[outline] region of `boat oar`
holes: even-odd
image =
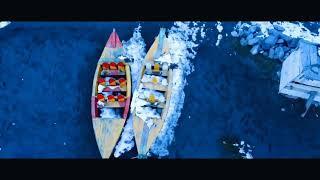
[[[314,99],[317,94],[317,92],[313,91],[312,92],[311,90],[310,95],[305,105],[306,109],[304,113],[302,114],[301,115],[302,118],[305,116],[308,110],[312,104]]]

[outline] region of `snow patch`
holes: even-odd
[[[216,44],[214,45],[219,46],[221,40],[223,36],[222,34],[221,34],[223,30],[223,26],[222,26],[220,21],[217,21],[216,26],[217,29],[219,33],[217,39]]]
[[[8,21],[0,21],[0,29],[5,27],[7,26],[12,22]]]

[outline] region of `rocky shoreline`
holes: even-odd
[[[282,33],[286,30],[284,28],[278,25],[274,24],[272,28],[268,28],[268,34],[267,36],[262,32],[259,24],[249,24],[245,23],[243,24],[238,24],[235,28],[235,30],[231,32],[232,36],[240,39],[240,44],[243,46],[252,46],[250,53],[253,55],[260,54],[271,59],[280,60],[278,61],[283,62],[290,54],[293,51],[297,48],[298,43],[301,38],[293,38]]]

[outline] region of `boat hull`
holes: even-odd
[[[166,101],[161,114],[160,118],[156,119],[153,119],[153,124],[150,128],[145,121],[136,115],[136,110],[133,110],[133,126],[135,138],[137,149],[139,156],[145,156],[148,152],[161,132],[163,126],[168,118],[168,112],[170,103],[172,86],[172,69],[168,69],[167,80],[168,84],[167,88],[152,87],[152,89],[164,92]],[[159,45],[159,39],[160,35],[156,37],[154,42],[147,53],[145,59],[145,63],[154,63],[155,55],[157,53]],[[164,36],[162,47],[161,46],[162,53],[169,53],[168,39]],[[141,80],[145,72],[145,64],[141,71],[141,75],[138,87],[142,84]],[[150,86],[144,86],[144,88],[150,89]]]
[[[126,102],[119,102],[112,103],[112,106],[107,106],[107,108],[123,108],[123,115],[119,118],[105,118],[99,117],[99,114],[97,105],[98,83],[98,78],[102,70],[101,67],[102,63],[107,62],[123,62],[116,57],[122,52],[122,45],[117,34],[116,35],[115,30],[110,36],[108,41],[97,64],[95,74],[93,80],[92,90],[91,105],[91,110],[93,127],[97,144],[102,158],[106,159],[110,157],[117,142],[120,136],[124,126],[127,119],[128,114],[130,106],[131,94],[131,78],[130,69],[129,65],[125,63],[125,74],[126,82],[127,86],[125,88],[126,98]],[[118,74],[114,71],[110,71],[110,76],[117,75],[124,75],[122,74]],[[119,88],[111,89],[105,88],[109,91],[120,91]]]

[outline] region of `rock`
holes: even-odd
[[[254,44],[260,43],[258,42],[262,39],[259,37],[255,37],[255,38],[248,40],[248,45],[256,45]]]
[[[285,46],[283,46],[283,49],[286,54],[290,49],[289,47]]]
[[[285,31],[286,30],[282,27],[278,25],[273,25],[274,29],[275,29],[281,32]]]
[[[254,45],[250,51],[250,52],[252,55],[256,55],[258,52],[259,46],[261,45],[258,44],[256,45]]]
[[[243,36],[244,34],[244,32],[241,28],[238,32],[239,37]]]
[[[250,33],[254,33],[257,29],[257,25],[253,25],[251,26],[250,26],[248,30]]]
[[[288,42],[288,47],[290,48],[294,48],[292,49],[296,48],[300,39],[299,38],[296,38],[292,39],[292,40]]]
[[[264,40],[264,44],[268,45],[272,47],[273,46],[276,44],[278,38],[276,36],[270,35]]]
[[[276,30],[277,29],[269,29],[268,31],[269,35],[272,35],[278,38],[282,33],[281,32]]]
[[[249,45],[248,44],[248,43],[246,39],[245,38],[241,38],[240,40],[240,44],[243,46]]]
[[[281,33],[279,38],[280,38],[287,42],[292,40],[293,38],[284,34]]]
[[[239,35],[236,31],[232,31],[231,34],[233,37],[239,37]]]
[[[256,36],[262,36],[263,34],[261,31],[259,32],[257,32],[253,35]]]
[[[278,39],[276,43],[280,44],[285,42],[284,41],[283,39],[282,39]]]
[[[244,32],[243,30],[244,36],[249,36],[249,34],[251,34],[248,30],[244,30]]]
[[[246,38],[247,42],[248,41],[254,38],[253,34],[251,32]]]
[[[274,58],[274,48],[272,48],[269,50],[269,54],[268,57],[272,59]]]
[[[282,59],[284,56],[284,51],[282,47],[278,47],[276,48],[275,49],[274,54],[274,58],[278,59]]]
[[[264,51],[266,52],[263,52],[264,57],[265,56],[268,56],[268,52]]]

